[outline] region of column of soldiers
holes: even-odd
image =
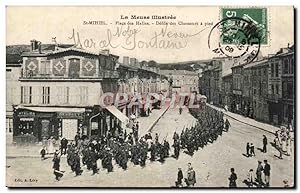
[[[99,171],[99,167],[97,164],[98,160],[101,160],[101,166],[109,172],[112,172],[114,167],[113,160],[122,169],[126,170],[127,168],[128,161],[130,161],[135,165],[139,165],[142,167],[146,167],[146,161],[148,158],[152,161],[158,161],[162,163],[164,162],[166,158],[170,156],[170,143],[166,140],[167,136],[162,139],[162,141],[159,141],[159,135],[155,134],[154,141],[151,133],[149,133],[136,140],[136,133],[131,132],[127,136],[126,133],[122,133],[118,136],[108,136],[104,138],[86,139],[81,142],[68,145],[67,150],[67,162],[73,172],[75,172],[76,176],[81,175],[82,171],[82,167],[81,163],[84,165],[96,175]],[[173,138],[174,158],[178,159],[180,151],[180,149],[187,149],[186,153],[192,155],[197,150],[204,147],[207,143],[215,141],[222,133],[224,126],[223,113],[208,107],[204,110],[196,113],[191,111],[192,115],[198,120],[196,125],[189,128],[185,128],[180,135],[175,132]],[[82,147],[77,147],[79,143]]]
[[[210,107],[205,106],[204,110],[196,112],[190,109],[191,114],[197,119],[197,123],[190,128],[183,129],[179,138],[175,136],[179,134],[174,134],[174,147],[179,146],[175,139],[180,139],[180,148],[187,149],[186,153],[193,156],[194,151],[199,150],[199,148],[203,148],[207,143],[212,143],[217,139],[220,134],[221,136],[224,129],[224,123],[225,125],[225,131],[228,131],[230,124],[228,120],[224,121],[224,116],[223,112],[218,111]]]

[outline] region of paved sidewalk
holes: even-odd
[[[225,115],[233,119],[245,124],[252,126],[270,133],[275,134],[276,131],[280,129],[281,128],[272,125],[260,122],[248,117],[247,117],[237,114],[227,111],[227,113],[224,109],[208,104],[207,105],[209,106],[220,111],[224,112]]]
[[[138,120],[140,125],[139,134],[141,136],[145,135],[146,133],[150,132],[164,114],[166,113],[170,106],[167,104],[160,109],[156,109],[152,110],[152,112],[149,117],[139,117]]]

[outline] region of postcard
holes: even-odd
[[[6,6],[6,187],[49,187],[140,188],[295,188],[296,156],[295,114],[296,110],[295,41],[295,8],[290,6],[105,6]]]

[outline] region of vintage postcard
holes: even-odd
[[[146,7],[132,6],[6,6],[6,187],[88,187],[111,188],[295,188],[295,146],[296,142],[295,127],[295,41],[294,6],[152,6]]]

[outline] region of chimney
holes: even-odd
[[[131,66],[135,66],[136,64],[136,60],[137,62],[136,58],[130,58],[130,64]]]
[[[41,53],[41,43],[42,42],[38,41],[38,45],[37,45],[39,53]]]
[[[124,56],[123,59],[123,64],[125,65],[129,65],[129,57],[128,56]]]
[[[38,49],[38,41],[34,39],[30,41],[31,45],[31,52],[32,52]]]

